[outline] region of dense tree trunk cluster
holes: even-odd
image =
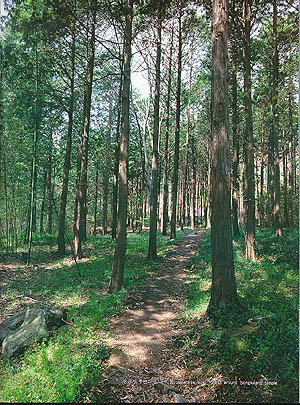
[[[245,254],[248,259],[256,261],[256,226],[269,227],[280,237],[287,227],[296,227],[298,219],[297,137],[296,75],[298,57],[295,0],[289,6],[274,0],[260,4],[247,0],[214,0],[212,9],[207,2],[193,7],[185,1],[134,2],[130,0],[109,4],[100,0],[55,2],[48,0],[36,0],[31,3],[22,0],[7,2],[7,15],[1,27],[0,46],[0,193],[0,249],[7,251],[26,250],[29,262],[34,238],[56,236],[59,255],[72,254],[77,261],[84,255],[84,242],[91,235],[110,235],[116,244],[110,290],[115,291],[122,287],[126,253],[127,232],[149,231],[148,259],[157,259],[157,232],[175,239],[180,228],[204,226],[212,229],[213,272],[212,307],[225,305],[236,298],[231,242],[231,235],[245,237]]]

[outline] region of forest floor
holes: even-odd
[[[204,231],[191,230],[187,233],[176,246],[163,257],[157,273],[153,278],[149,279],[128,304],[127,310],[123,312],[112,320],[109,330],[110,336],[107,342],[109,346],[113,348],[106,371],[105,394],[107,399],[113,402],[144,403],[163,403],[182,402],[183,398],[189,402],[207,402],[209,393],[203,391],[199,385],[195,385],[197,380],[201,379],[201,369],[187,370],[184,356],[179,353],[176,342],[185,336],[186,329],[182,315],[184,307],[188,268],[189,263],[198,250]],[[103,396],[103,384],[101,384],[100,391]]]
[[[205,314],[210,297],[211,275],[211,251],[209,230],[178,230],[176,241],[157,233],[158,260],[154,262],[146,258],[149,236],[146,230],[141,233],[128,233],[126,269],[124,276],[124,287],[116,294],[107,294],[115,245],[110,236],[89,236],[84,246],[84,257],[80,261],[80,276],[69,250],[64,258],[57,255],[53,235],[35,235],[31,266],[27,266],[22,260],[22,250],[0,256],[0,321],[24,309],[41,306],[61,308],[67,310],[68,324],[61,330],[54,330],[48,342],[35,343],[21,356],[11,359],[0,357],[0,402],[71,403],[172,403],[176,402],[205,403],[220,402],[293,403],[298,401],[298,299],[299,283],[298,260],[298,229],[285,230],[283,237],[279,238],[268,229],[257,229],[257,262],[253,263],[245,258],[245,245],[243,235],[233,239],[236,280],[241,307],[219,312],[209,319]]]

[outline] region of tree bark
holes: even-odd
[[[121,108],[122,99],[123,77],[123,60],[120,71],[120,82],[119,89],[118,106],[118,110],[116,130],[115,148],[114,159],[114,164],[113,185],[112,208],[112,226],[111,224],[112,229],[111,233],[112,235],[112,239],[115,240],[116,238],[117,222],[118,200],[118,180],[119,164],[120,142],[119,138],[120,136],[120,130]]]
[[[230,166],[228,133],[229,135],[227,65],[227,27],[228,13],[226,0],[213,0],[212,60],[212,67],[213,71],[212,82],[212,126],[211,169],[211,196],[212,200],[211,215],[211,237],[212,259],[212,280],[211,297],[208,309],[208,313],[217,308],[221,308],[238,302],[235,278],[232,245],[230,197]]]
[[[169,140],[170,118],[170,103],[171,95],[172,73],[172,67],[173,47],[173,43],[174,27],[172,26],[171,38],[170,53],[169,57],[168,78],[167,96],[166,107],[166,120],[165,143],[164,158],[163,177],[163,181],[162,185],[163,191],[162,207],[161,224],[161,231],[162,235],[167,235],[168,210],[168,174]]]
[[[192,163],[191,184],[191,196],[190,207],[191,223],[191,227],[193,230],[196,226],[195,213],[195,206],[196,186],[196,175],[195,154],[195,141],[194,134],[192,134],[191,137],[191,155]]]
[[[273,165],[271,169],[274,183],[274,214],[273,224],[275,232],[278,236],[282,236],[282,228],[280,222],[280,167],[279,162],[278,139],[278,80],[279,72],[278,74],[279,66],[278,50],[277,37],[277,0],[273,0],[273,43],[272,72],[272,131],[272,135],[273,157],[274,155]]]
[[[153,139],[152,162],[152,174],[150,194],[150,227],[149,236],[148,255],[148,259],[153,260],[157,259],[156,235],[157,233],[157,213],[158,191],[158,149],[159,127],[159,122],[160,116],[159,112],[160,104],[160,79],[161,57],[161,42],[162,20],[162,0],[160,0],[159,5],[158,14],[157,39],[156,48],[157,46],[156,59],[155,90],[154,105]]]
[[[127,213],[128,187],[128,151],[129,141],[130,121],[129,117],[130,105],[130,75],[131,53],[132,32],[133,0],[128,0],[126,10],[126,24],[124,34],[124,76],[122,98],[122,112],[121,135],[120,144],[119,167],[119,197],[118,220],[117,234],[112,271],[109,287],[109,292],[118,291],[120,290],[123,284],[126,248],[127,231],[126,233]]]
[[[255,251],[255,194],[254,171],[254,149],[253,132],[252,109],[251,82],[251,59],[250,40],[251,18],[251,0],[244,0],[243,4],[244,18],[244,50],[243,60],[244,68],[244,98],[245,120],[245,188],[244,192],[245,220],[245,233],[246,257],[254,261],[256,260]]]
[[[27,264],[29,265],[31,260],[32,239],[34,220],[34,210],[36,198],[36,189],[37,167],[37,145],[39,132],[40,122],[40,117],[39,104],[40,100],[39,89],[39,75],[38,54],[37,43],[35,46],[35,93],[34,116],[34,131],[33,135],[32,156],[31,179],[30,205],[28,236]]]
[[[46,199],[46,192],[47,174],[47,169],[48,168],[44,167],[43,184],[42,199],[40,211],[40,233],[43,234],[44,232],[44,215]]]
[[[51,235],[52,233],[52,148],[53,144],[52,133],[50,132],[49,136],[48,155],[47,179],[46,185],[47,199],[47,205],[46,224],[46,233]],[[50,130],[51,131],[51,127]]]
[[[179,24],[178,29],[179,38],[178,43],[178,63],[177,80],[176,103],[176,111],[175,142],[174,163],[172,187],[172,208],[171,225],[171,229],[170,238],[172,239],[176,238],[176,225],[177,203],[178,174],[179,164],[179,146],[180,124],[180,118],[181,96],[181,82],[182,60],[182,21],[181,23],[182,15],[182,9],[178,12],[180,13],[178,23]]]
[[[240,234],[238,222],[238,211],[239,189],[239,148],[238,123],[238,117],[237,94],[237,78],[236,55],[236,47],[235,38],[232,41],[232,140],[233,144],[232,163],[232,207],[233,229],[233,234],[238,237]]]
[[[77,207],[77,211],[76,218],[74,218],[73,234],[74,248],[74,254],[77,259],[82,257],[82,241],[85,236],[84,222],[86,219],[86,204],[87,182],[88,152],[88,144],[90,124],[91,99],[92,93],[93,73],[94,67],[95,45],[95,36],[96,16],[95,1],[94,4],[94,8],[92,12],[91,31],[90,40],[87,40],[87,57],[86,76],[84,92],[84,109],[83,128],[80,152],[80,172],[78,184],[76,191]]]
[[[65,154],[63,174],[63,182],[60,200],[60,205],[59,216],[58,223],[59,221],[58,238],[58,252],[61,256],[65,254],[65,221],[67,200],[69,179],[70,164],[72,143],[73,123],[74,101],[74,91],[75,69],[75,41],[76,37],[75,28],[75,24],[73,24],[72,29],[71,59],[70,62],[71,66],[70,79],[70,93],[68,111],[68,121],[67,144]]]
[[[97,212],[98,194],[98,185],[99,171],[99,167],[98,158],[97,160],[96,167],[95,184],[95,188],[94,205],[94,224],[93,235],[96,235],[97,231]]]
[[[106,158],[104,178],[103,185],[103,195],[102,218],[102,227],[104,236],[107,232],[107,213],[108,201],[109,183],[110,169],[111,147],[111,139],[112,117],[112,98],[110,95],[109,102],[109,109],[108,126],[106,148]]]

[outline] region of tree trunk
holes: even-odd
[[[86,76],[84,92],[84,109],[83,128],[80,152],[80,174],[78,184],[76,191],[76,197],[78,201],[77,208],[76,220],[74,220],[73,232],[74,250],[74,254],[77,259],[82,257],[82,241],[84,238],[85,228],[83,223],[86,219],[86,204],[87,182],[88,152],[88,143],[90,124],[91,98],[92,94],[93,73],[94,67],[95,45],[96,8],[94,8],[92,12],[91,35],[90,40],[87,41],[87,57]]]
[[[236,55],[236,46],[235,39],[233,39],[232,44],[232,140],[233,144],[232,163],[232,207],[233,229],[233,234],[238,237],[240,234],[238,222],[238,210],[239,188],[239,146],[238,123],[238,117],[237,94],[237,78]]]
[[[154,111],[153,134],[152,168],[152,174],[150,194],[150,227],[149,236],[148,259],[153,260],[157,258],[156,238],[157,230],[157,213],[158,191],[158,149],[159,127],[159,122],[160,116],[159,112],[160,96],[160,78],[161,56],[161,42],[162,20],[162,5],[160,0],[158,13],[157,40],[156,66],[155,85]]]
[[[47,169],[48,168],[44,167],[43,184],[42,199],[40,211],[40,233],[43,234],[44,232],[44,215],[46,199],[46,192],[47,174]]]
[[[289,228],[290,224],[289,222],[288,203],[288,185],[287,166],[287,147],[285,147],[283,151],[283,168],[284,188],[284,199],[283,197],[284,205],[284,219],[285,219],[284,223],[286,228]],[[283,137],[285,144],[289,144],[286,142],[285,127]]]
[[[245,26],[244,31],[244,53],[243,57],[244,69],[244,98],[245,120],[245,193],[244,197],[245,215],[245,233],[246,257],[254,261],[256,260],[255,251],[255,194],[254,171],[254,149],[253,132],[252,109],[251,82],[251,55],[250,44],[251,10],[251,0],[244,0],[244,22]]]
[[[106,163],[104,176],[103,187],[103,199],[102,222],[103,234],[105,235],[107,232],[107,212],[108,202],[109,180],[110,173],[111,145],[111,139],[112,117],[112,98],[110,95],[109,103],[109,107],[108,130],[107,134],[106,153]]]
[[[115,148],[114,161],[113,187],[112,206],[112,226],[111,224],[112,229],[111,234],[112,232],[112,239],[115,240],[116,238],[117,222],[118,200],[118,184],[119,186],[118,180],[119,164],[120,142],[119,138],[120,134],[120,130],[121,108],[122,99],[123,77],[123,63],[122,61],[120,76],[119,96],[118,99],[118,112],[116,130]]]
[[[265,114],[263,114],[263,119],[261,135],[261,145],[260,166],[260,199],[259,197],[260,205],[260,211],[259,213],[260,223],[261,227],[264,223],[265,211],[265,206],[264,185],[264,158],[265,138],[265,123],[264,125],[265,118]]]
[[[171,231],[170,238],[172,239],[176,238],[176,220],[177,198],[178,179],[179,159],[179,146],[180,124],[180,115],[181,93],[181,82],[182,60],[182,25],[181,27],[182,9],[178,12],[180,12],[178,24],[179,24],[178,31],[179,36],[178,47],[178,63],[177,80],[176,103],[176,113],[175,142],[174,163],[172,187],[172,206],[171,227]]]
[[[73,123],[74,101],[74,91],[75,69],[75,41],[76,37],[75,28],[75,23],[72,27],[71,63],[70,86],[70,93],[68,111],[68,122],[67,143],[64,162],[63,177],[63,182],[60,200],[60,205],[59,216],[58,223],[59,221],[58,238],[58,252],[61,256],[65,254],[65,224],[66,208],[68,191],[69,177],[70,165],[72,142]]]
[[[194,134],[192,134],[191,137],[191,155],[192,163],[191,184],[191,192],[190,209],[191,223],[191,227],[193,230],[196,226],[195,215],[195,204],[196,184],[196,177],[195,156],[195,143]]]
[[[97,231],[97,211],[98,193],[98,185],[99,171],[99,167],[98,158],[97,160],[96,167],[95,184],[95,189],[94,206],[94,224],[93,235],[96,235]]]
[[[223,308],[230,304],[235,304],[238,302],[235,278],[232,245],[230,197],[230,168],[229,149],[228,96],[227,73],[227,27],[228,13],[226,0],[213,0],[212,60],[212,66],[213,70],[212,83],[212,127],[211,170],[211,196],[212,200],[211,215],[211,237],[212,259],[212,280],[211,297],[208,309],[208,313],[217,308]]]
[[[166,107],[166,122],[165,143],[164,158],[163,177],[163,181],[162,185],[163,191],[162,205],[161,226],[161,231],[162,235],[166,235],[167,231],[168,211],[168,174],[169,140],[170,118],[170,99],[171,95],[172,73],[172,65],[173,47],[173,43],[174,27],[172,26],[171,38],[170,53],[169,57],[168,78],[167,96]]]
[[[288,179],[289,193],[290,197],[288,201],[289,205],[290,221],[290,225],[294,223],[294,198],[295,194],[294,183],[294,169],[295,161],[294,157],[293,138],[293,113],[292,94],[290,89],[288,96],[288,113],[289,133],[289,137],[288,146],[289,144],[288,159],[289,162],[288,167]],[[290,80],[289,86],[291,86],[291,78]]]
[[[123,284],[127,234],[126,230],[127,212],[128,188],[128,148],[129,142],[130,120],[129,114],[130,108],[130,75],[131,53],[132,30],[133,0],[128,0],[126,11],[126,23],[124,35],[124,75],[122,101],[122,113],[121,134],[120,145],[119,168],[119,197],[118,220],[117,236],[111,277],[109,287],[109,292],[118,291],[120,290]]]
[[[48,155],[47,180],[46,184],[47,200],[47,206],[46,225],[46,233],[48,234],[52,234],[52,147],[53,145],[52,134],[50,131],[49,138]],[[51,132],[51,127],[50,130]]]
[[[272,175],[274,183],[274,222],[273,226],[275,231],[278,236],[282,236],[282,230],[280,222],[280,167],[279,162],[278,139],[278,77],[279,75],[278,70],[279,60],[278,55],[277,32],[277,0],[273,0],[273,39],[272,78],[272,137],[273,155],[274,157],[272,169]]]
[[[190,60],[189,83],[188,103],[187,110],[187,130],[186,134],[185,157],[184,165],[183,184],[183,191],[182,208],[181,225],[182,230],[185,224],[186,226],[186,212],[187,190],[188,168],[188,161],[190,138],[190,116],[191,110],[190,106],[191,102],[191,89],[193,58],[193,47],[191,50]]]
[[[34,117],[34,131],[33,135],[32,156],[31,181],[30,204],[29,224],[28,231],[28,241],[27,262],[28,266],[30,264],[31,256],[32,243],[32,239],[34,220],[34,210],[36,198],[36,192],[37,154],[37,143],[38,139],[40,122],[39,101],[40,100],[39,93],[39,73],[38,58],[38,54],[37,43],[35,46],[35,94]]]

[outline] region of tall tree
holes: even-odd
[[[179,159],[179,146],[180,124],[181,96],[181,84],[182,62],[182,4],[180,4],[179,14],[178,21],[178,36],[179,34],[178,43],[178,55],[177,78],[176,103],[175,145],[174,158],[174,163],[172,185],[172,206],[171,227],[171,231],[170,235],[171,239],[176,238],[177,197],[178,187],[178,181]]]
[[[168,73],[167,96],[166,103],[166,118],[165,141],[164,159],[163,174],[163,181],[162,185],[163,193],[161,215],[161,229],[162,235],[166,235],[167,231],[168,209],[168,173],[169,151],[169,142],[170,120],[170,105],[171,95],[172,73],[172,66],[173,46],[174,26],[172,25],[171,37],[170,48],[169,60]]]
[[[79,179],[77,185],[75,203],[75,211],[73,231],[74,251],[74,255],[79,259],[82,255],[82,241],[85,237],[86,205],[87,181],[88,153],[88,144],[90,125],[91,103],[94,67],[95,47],[95,35],[97,10],[96,6],[97,4],[97,0],[93,0],[92,5],[91,28],[88,23],[87,32],[86,55],[86,74],[84,90],[84,104],[83,129],[80,150],[80,170]]]
[[[109,99],[109,106],[108,127],[106,141],[106,156],[105,171],[103,181],[103,195],[102,218],[102,224],[103,234],[107,234],[107,216],[108,198],[109,186],[110,164],[111,139],[112,123],[112,97],[110,94]]]
[[[152,174],[150,194],[150,228],[149,235],[148,258],[154,260],[157,258],[156,236],[157,232],[157,212],[158,190],[158,149],[159,127],[160,113],[159,115],[160,97],[160,81],[161,59],[161,42],[162,20],[163,9],[162,0],[160,0],[158,7],[158,17],[157,34],[156,49],[155,86],[154,109],[153,132],[152,168]]]
[[[27,263],[29,264],[31,259],[32,241],[33,232],[35,217],[36,191],[37,167],[37,146],[39,134],[40,126],[40,74],[39,70],[38,49],[38,44],[36,30],[34,30],[34,35],[35,39],[34,50],[35,84],[35,91],[34,114],[34,127],[32,145],[32,154],[31,181],[30,202],[29,206],[30,208],[28,232],[28,240]]]
[[[250,44],[251,22],[251,0],[243,0],[244,31],[243,40],[244,44],[243,51],[243,63],[244,85],[245,133],[244,150],[245,162],[245,185],[244,196],[245,218],[245,233],[246,257],[254,261],[256,260],[255,251],[255,193],[254,170],[254,152],[253,129],[252,106],[251,83],[251,51]]]
[[[131,61],[132,51],[131,53],[132,32],[133,0],[128,0],[126,10],[126,22],[124,34],[124,68],[123,73],[124,75],[122,93],[122,110],[121,133],[119,156],[119,195],[118,218],[116,244],[112,268],[112,272],[109,287],[109,292],[117,291],[121,289],[123,282],[125,261],[127,234],[126,228],[127,220],[128,184],[128,151],[129,141],[130,121],[129,117],[130,107],[130,83]]]
[[[65,255],[65,221],[67,200],[69,180],[69,175],[71,158],[72,138],[73,129],[74,101],[75,75],[75,42],[76,38],[75,23],[73,20],[71,28],[71,39],[72,37],[71,46],[70,67],[69,84],[68,122],[67,141],[64,163],[63,174],[63,181],[61,194],[60,201],[60,206],[58,224],[59,222],[58,237],[58,251],[60,255]]]
[[[233,232],[235,236],[239,236],[238,213],[239,187],[239,176],[238,172],[239,166],[239,146],[238,123],[238,116],[237,93],[237,80],[236,45],[236,40],[234,37],[232,40],[232,141],[233,145],[232,162],[232,206],[233,228]]]
[[[123,78],[124,51],[124,47],[123,46],[122,56],[120,66],[120,75],[118,95],[117,110],[117,119],[115,135],[115,139],[114,162],[113,172],[112,209],[112,218],[111,229],[112,227],[111,235],[113,240],[116,240],[117,224],[118,197],[118,187],[119,183],[118,182],[119,162],[120,142],[120,130],[121,116],[122,100]]]
[[[282,236],[282,230],[280,222],[280,170],[279,161],[278,138],[278,129],[279,125],[278,118],[278,90],[279,68],[277,24],[277,0],[273,0],[273,24],[272,47],[272,103],[271,107],[272,117],[271,140],[271,152],[273,156],[273,164],[271,168],[274,187],[274,193],[272,197],[274,201],[273,205],[274,209],[273,216],[274,214],[274,225],[275,231],[278,236]]]
[[[225,0],[213,0],[212,43],[212,110],[211,125],[212,135],[211,158],[211,231],[212,265],[212,280],[211,297],[208,309],[209,312],[216,308],[222,308],[238,301],[234,270],[234,266],[232,246],[231,220],[230,203],[230,175],[229,142],[228,137],[229,133],[227,67],[227,46],[228,2]]]

